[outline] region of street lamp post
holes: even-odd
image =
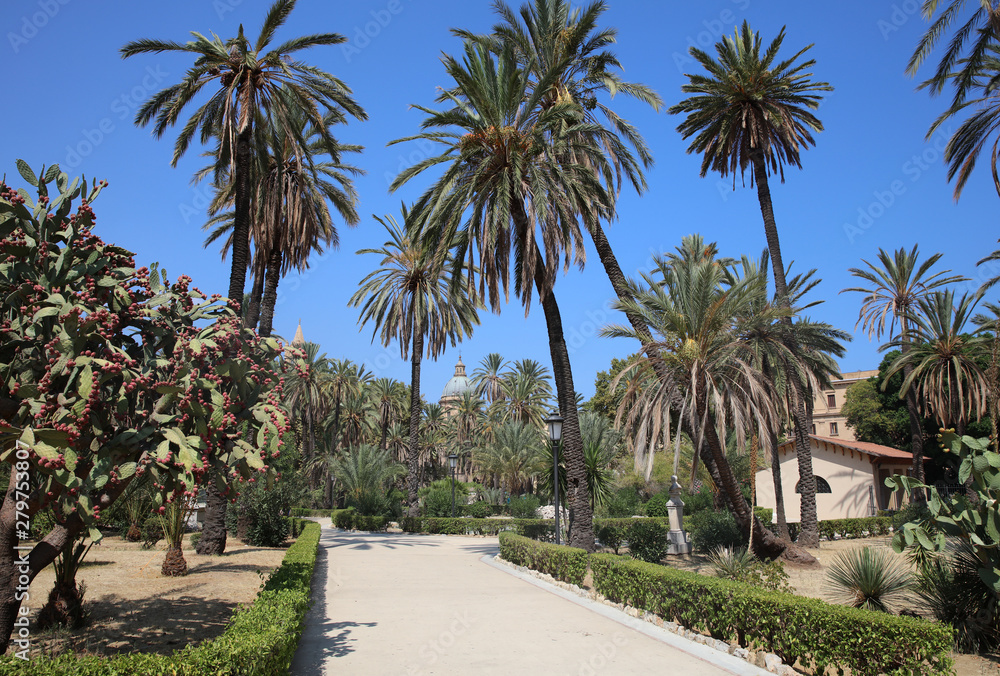
[[[458,458],[457,454],[453,453],[448,456],[449,466],[451,470],[452,486],[452,502],[451,517],[455,519],[455,474]]]
[[[554,476],[554,497],[553,502],[555,511],[554,515],[555,519],[555,543],[560,545],[560,518],[559,495],[559,474],[558,470],[559,462],[559,449],[563,420],[559,413],[558,409],[553,409],[545,420],[548,430],[549,437],[552,445]]]

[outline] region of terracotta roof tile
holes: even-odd
[[[812,440],[859,451],[878,458],[894,459],[912,461],[912,454],[898,449],[869,442],[851,441],[814,435],[809,435]],[[786,441],[782,446],[792,443],[791,441]]]

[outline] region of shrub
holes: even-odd
[[[163,536],[163,530],[160,517],[157,515],[152,515],[147,517],[142,526],[142,536],[143,540],[142,549],[150,549],[154,547]]]
[[[517,519],[535,519],[537,516],[537,510],[540,504],[539,497],[532,495],[521,495],[523,496],[512,497],[508,505],[511,516]]]
[[[743,547],[737,548],[721,547],[714,550],[709,556],[716,577],[744,583],[760,588],[775,591],[791,592],[787,574],[782,563],[777,560],[765,563],[756,558],[748,548]]]
[[[689,519],[685,519],[685,525],[694,548],[699,552],[708,553],[721,547],[737,548],[745,544],[745,538],[736,523],[731,513],[706,510],[694,515]]]
[[[644,504],[643,509],[644,513],[650,517],[668,517],[669,515],[667,507],[667,503],[670,499],[669,490],[662,490],[653,496]]]
[[[642,513],[642,502],[638,491],[633,487],[625,487],[617,490],[608,498],[604,505],[598,508],[602,517],[613,518],[624,518]]]
[[[850,606],[891,613],[898,603],[909,600],[914,581],[910,571],[898,561],[894,560],[891,553],[885,549],[866,546],[839,553],[828,569],[826,581],[829,597],[836,602]]]
[[[880,674],[951,674],[951,631],[949,627],[918,618],[900,617],[829,604],[819,600],[759,589],[747,584],[702,575],[607,554],[594,554],[589,558],[595,589],[610,600],[646,610],[722,641],[735,641],[741,646],[774,653],[789,665],[798,661],[813,673],[824,673],[828,666],[836,670],[850,669],[853,676],[876,676]]]
[[[757,506],[753,506],[753,511],[756,516],[765,526],[772,523],[774,510],[771,508]]]
[[[280,545],[287,539],[289,532],[288,520],[283,515],[285,504],[283,497],[277,489],[265,490],[255,487],[245,493],[246,500],[243,506],[245,516],[249,518],[249,524],[246,531],[245,542],[253,546],[266,547],[276,547]]]
[[[493,512],[491,504],[481,500],[468,505],[463,511],[469,516],[473,518],[485,518],[491,516]]]
[[[648,519],[634,519],[628,534],[629,551],[633,557],[652,563],[658,563],[666,556],[668,547],[667,529],[662,523]]]
[[[622,519],[609,519],[605,520],[594,520],[595,535],[602,545],[612,548],[617,555],[620,548],[626,541],[628,529],[631,525],[631,519],[626,520]]]
[[[35,540],[40,540],[46,536],[55,526],[56,521],[54,513],[51,508],[37,511],[31,518],[30,523],[30,537]]]
[[[269,576],[255,602],[236,611],[222,636],[193,647],[189,647],[170,655],[134,653],[109,657],[87,655],[79,657],[67,652],[53,659],[39,654],[26,662],[11,655],[0,657],[0,676],[55,676],[67,674],[82,676],[160,676],[164,674],[182,674],[186,676],[216,676],[220,674],[247,676],[267,676],[288,672],[300,639],[305,613],[309,605],[310,587],[320,534],[319,524],[306,524],[303,534],[287,551],[280,567]]]
[[[532,519],[502,519],[444,518],[422,517],[417,518],[403,517],[400,521],[400,527],[405,532],[413,532],[437,534],[484,535],[496,535],[502,532],[509,531],[537,540],[552,540],[554,532],[554,520]]]
[[[190,535],[189,541],[191,549],[196,549],[197,545],[200,540],[202,533],[200,532],[195,532]]]
[[[428,492],[423,499],[423,516],[436,517],[451,517],[452,513],[452,500],[450,488],[448,489],[435,489]],[[456,511],[460,508],[459,496],[456,490]]]
[[[505,532],[500,534],[500,556],[507,561],[548,574],[559,580],[576,585],[582,585],[588,566],[588,555],[585,550],[559,545],[544,543],[510,533]]]

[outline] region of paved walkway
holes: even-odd
[[[314,600],[291,672],[296,676],[332,675],[403,676],[457,674],[572,674],[576,675],[668,673],[689,676],[734,673],[678,649],[480,560],[497,552],[497,539],[423,535],[351,533],[329,528],[325,519],[314,581]],[[670,634],[672,642],[688,642]],[[690,643],[696,651],[705,647]]]

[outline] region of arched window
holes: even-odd
[[[816,486],[817,488],[816,493],[832,493],[831,487],[825,479],[819,476],[815,476]],[[797,482],[795,486],[795,493],[801,493],[800,488],[800,482]]]

